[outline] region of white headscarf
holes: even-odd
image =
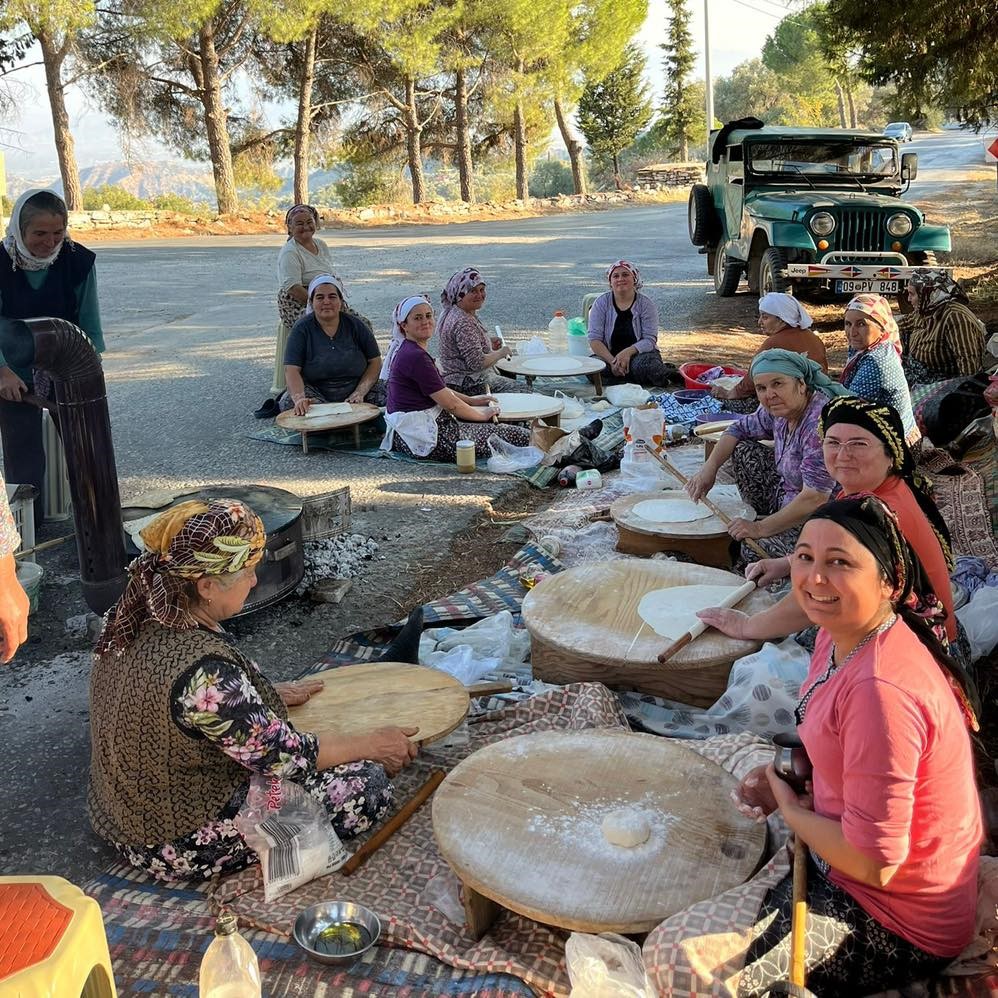
[[[307,302],[305,314],[309,314],[313,313],[312,302],[313,293],[318,286],[325,284],[330,284],[337,288],[342,301],[345,302],[346,297],[343,283],[338,277],[328,274],[320,274],[309,283],[307,290]]]
[[[812,317],[792,295],[781,293],[771,292],[764,295],[759,301],[758,308],[760,313],[765,313],[776,316],[784,321],[788,326],[805,329],[810,328],[813,324]]]
[[[41,193],[47,193],[57,197],[53,192],[40,189],[28,189],[21,194],[14,205],[7,228],[3,244],[12,262],[12,270],[20,269],[28,271],[44,270],[55,262],[65,243],[71,242],[67,236],[48,257],[40,258],[31,254],[25,246],[21,232],[20,215],[27,201],[32,197]]]
[[[404,332],[401,324],[406,321],[412,309],[421,304],[430,304],[428,298],[422,295],[414,295],[404,298],[393,310],[391,339],[382,364],[380,377],[387,382],[389,378],[391,368],[394,358],[405,339]]]

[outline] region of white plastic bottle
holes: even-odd
[[[239,934],[237,916],[231,913],[224,912],[217,917],[214,938],[206,951],[201,964],[199,978],[199,998],[262,998],[262,987],[257,957],[248,942]]]
[[[566,317],[562,311],[556,311],[548,326],[547,345],[549,352],[556,354],[566,354],[568,350],[568,325]]]

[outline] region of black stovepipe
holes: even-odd
[[[83,595],[90,610],[102,615],[118,598],[125,587],[127,560],[123,543],[120,499],[104,378],[98,355],[82,331],[72,323],[54,317],[23,320],[0,319],[0,349],[9,364],[23,369],[33,367],[46,373],[54,380],[55,412],[64,447],[72,501]]]

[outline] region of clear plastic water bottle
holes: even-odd
[[[556,354],[566,354],[568,350],[568,325],[566,317],[562,311],[556,311],[548,326],[547,345],[549,352]]]
[[[217,917],[214,939],[206,950],[201,964],[199,978],[199,998],[262,998],[262,987],[257,957],[248,942],[239,934],[237,917],[231,913],[224,912]]]

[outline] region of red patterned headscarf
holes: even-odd
[[[95,647],[95,654],[121,653],[132,643],[145,620],[152,619],[167,627],[183,630],[197,629],[199,621],[190,613],[186,596],[188,582],[206,576],[232,575],[255,566],[263,558],[266,536],[261,519],[243,503],[229,499],[183,502],[159,516],[139,533],[147,551],[129,565],[126,590],[108,613]]]
[[[635,291],[639,290],[643,284],[639,270],[634,264],[626,260],[620,259],[611,264],[606,271],[606,276],[609,283],[613,271],[618,268],[623,268],[630,272],[634,280]]]
[[[440,297],[441,302],[445,307],[455,305],[469,292],[480,285],[486,283],[478,268],[468,267],[450,277]]]

